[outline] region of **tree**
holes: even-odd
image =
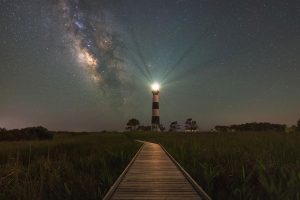
[[[297,131],[300,131],[300,118],[297,123]]]
[[[126,130],[133,131],[131,130],[136,130],[136,127],[140,125],[139,120],[138,120],[134,118],[133,118],[129,120],[126,125],[127,125]]]
[[[195,132],[199,131],[199,128],[196,121],[192,121],[191,125],[191,129],[194,133]]]
[[[3,133],[7,131],[5,128],[0,128],[0,133]]]
[[[169,132],[178,132],[180,130],[180,126],[177,121],[175,121],[171,123],[170,126]]]
[[[159,127],[160,131],[163,132],[166,130],[166,129],[163,124],[160,124]]]
[[[193,132],[198,131],[198,127],[197,122],[192,120],[192,118],[188,118],[185,123],[185,131],[189,132]]]
[[[228,126],[215,126],[215,130],[218,132],[228,132],[229,128]]]
[[[185,123],[185,131],[192,131],[192,118],[188,118]]]

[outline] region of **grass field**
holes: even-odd
[[[277,200],[288,199],[295,200],[300,199],[300,135],[292,135],[281,133],[252,133],[196,134],[165,133],[161,134],[137,134],[129,134],[131,137],[161,143],[190,174],[208,193],[214,199],[257,199],[264,199]]]
[[[83,133],[81,134],[56,134],[53,141],[34,141],[0,142],[0,199],[101,199],[110,186],[122,171],[140,146],[134,139],[141,139],[161,143],[206,191],[214,199],[291,199],[295,200],[300,199],[300,134],[258,133],[190,134],[168,133],[143,133],[109,134]]]
[[[43,199],[101,199],[114,181],[126,166],[139,148],[140,144],[127,137],[123,134],[92,134],[56,134],[52,141],[30,141],[8,142],[0,142],[0,199],[26,199],[30,200]]]

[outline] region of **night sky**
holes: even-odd
[[[149,125],[151,118],[151,95],[150,86],[153,81],[161,82],[161,122],[168,127],[170,122],[176,120],[182,123],[190,117],[197,121],[201,130],[207,130],[216,125],[234,124],[248,122],[268,122],[294,124],[300,117],[300,2],[296,0],[228,0],[64,0],[0,0],[0,127],[13,128],[42,125],[52,130],[90,131],[99,130],[123,130],[129,118],[136,117],[143,125]]]

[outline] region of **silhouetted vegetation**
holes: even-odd
[[[131,131],[136,130],[140,124],[139,120],[138,120],[134,118],[133,118],[129,120],[126,125],[127,125],[126,128],[126,130]]]
[[[286,125],[279,124],[265,123],[259,123],[253,122],[255,123],[249,123],[237,125],[223,126],[215,126],[215,130],[219,132],[243,132],[247,131],[248,132],[264,132],[269,131],[280,132],[284,132],[286,128]]]
[[[166,130],[166,129],[163,124],[161,124],[159,125],[159,129],[161,132],[165,132]]]
[[[177,121],[174,121],[173,123],[172,121],[169,127],[169,132],[176,132],[180,131],[180,127],[181,128]]]
[[[139,120],[138,120],[134,118],[131,119],[127,122],[125,130],[128,131],[134,131],[147,132],[151,131],[151,126],[147,126],[143,125],[140,124]],[[164,124],[160,124],[159,127],[160,131],[164,132],[167,129],[162,125]]]
[[[185,123],[185,131],[188,132],[195,132],[199,131],[199,128],[196,121],[195,122],[192,118],[188,118]]]
[[[53,139],[53,133],[52,133],[45,128],[40,126],[38,127],[32,127],[20,129],[7,130],[5,129],[0,129],[0,141],[7,141],[26,140],[44,140]]]
[[[297,131],[300,132],[300,118],[297,122]]]
[[[147,126],[141,125],[136,129],[139,131],[144,131],[142,132],[147,131],[149,131],[147,132],[151,131],[151,126]]]

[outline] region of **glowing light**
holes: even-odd
[[[151,85],[152,91],[159,91],[160,87],[160,85],[159,84],[155,82],[156,83],[154,83]]]

